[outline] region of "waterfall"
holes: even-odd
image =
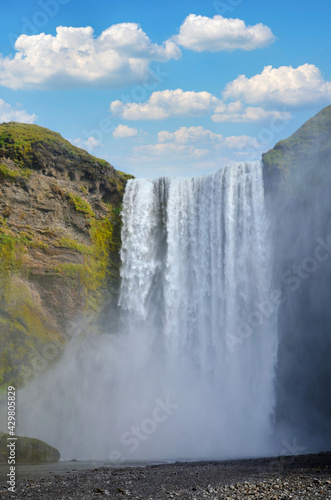
[[[43,399],[36,412],[45,424],[34,426],[35,434],[58,447],[65,458],[109,458],[113,460],[155,460],[216,459],[271,454],[274,404],[274,373],[277,353],[276,306],[270,298],[271,268],[271,254],[268,242],[268,225],[264,205],[264,194],[261,162],[231,164],[212,174],[197,178],[144,180],[138,179],[128,181],[123,202],[121,289],[119,303],[121,310],[121,332],[73,342],[61,361],[29,395]],[[40,396],[41,385],[52,387]],[[31,417],[27,428],[33,429]]]

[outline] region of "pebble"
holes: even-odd
[[[26,480],[19,480],[17,484],[16,498],[20,500],[93,500],[102,498],[117,499],[125,497],[135,500],[161,500],[165,499],[196,500],[289,500],[293,499],[306,500],[314,499],[331,500],[331,453],[326,453],[322,456],[310,455],[303,458],[297,457],[279,475],[270,468],[271,459],[242,460],[223,462],[208,462],[175,464],[117,469],[105,467],[86,471],[73,471],[61,475],[57,474],[46,479]],[[0,483],[0,500],[13,497],[5,485]]]

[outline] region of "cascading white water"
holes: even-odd
[[[120,334],[106,335],[97,338],[86,348],[87,339],[74,341],[59,364],[43,380],[33,384],[21,397],[21,404],[27,406],[38,393],[39,401],[35,410],[38,420],[34,424],[32,416],[22,417],[24,430],[58,447],[64,458],[105,458],[130,460],[201,459],[253,456],[271,453],[272,415],[274,407],[274,392],[273,381],[277,350],[275,312],[270,305],[271,265],[263,191],[262,168],[260,162],[232,164],[213,174],[193,179],[132,180],[127,183],[123,204],[122,257],[120,305],[122,312],[122,330]]]

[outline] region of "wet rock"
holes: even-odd
[[[15,443],[15,459],[17,463],[24,462],[38,463],[49,462],[56,462],[60,459],[60,454],[58,450],[44,442],[40,440],[32,438],[19,436],[15,436],[17,440],[14,441],[12,437],[7,434],[3,434],[0,438],[0,463],[8,461],[9,452],[8,443]]]

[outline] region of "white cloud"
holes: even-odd
[[[257,147],[261,145],[258,140],[250,136],[245,135],[237,136],[223,137],[223,135],[215,133],[201,126],[193,127],[182,127],[174,132],[162,131],[158,133],[158,142],[162,144],[167,143],[172,143],[176,145],[183,145],[191,143],[208,144],[211,149],[222,149],[241,150],[250,147]]]
[[[30,115],[27,111],[16,108],[5,102],[4,100],[0,99],[0,123],[14,121],[24,123],[32,124],[36,119],[36,115],[34,114]]]
[[[113,133],[113,137],[116,138],[128,138],[136,136],[138,134],[138,130],[136,128],[125,125],[119,124],[115,129]]]
[[[48,89],[53,88],[67,88],[97,86],[109,88],[119,87],[141,81],[146,75],[151,61],[163,61],[179,58],[181,54],[180,50],[174,41],[168,40],[162,46],[152,43],[149,38],[136,23],[122,23],[113,25],[101,33],[100,37],[94,38],[94,33],[92,27],[57,27],[56,36],[41,34],[32,36],[22,35],[18,38],[15,44],[16,53],[14,57],[0,57],[0,84],[13,89],[32,88]]]
[[[199,15],[190,14],[185,20],[180,29],[179,34],[173,38],[179,45],[197,52],[208,51],[214,52],[219,51],[231,51],[236,49],[251,50],[267,46],[275,40],[275,38],[270,28],[260,23],[253,26],[246,26],[245,22],[239,19],[231,19],[216,15],[212,18]]]
[[[266,66],[261,73],[249,78],[242,74],[236,79],[228,84],[223,94],[225,98],[240,99],[250,104],[265,103],[269,102],[290,105],[300,105],[326,99],[331,97],[331,82],[324,80],[319,69],[315,65],[305,64],[296,68],[289,66],[284,66],[277,68],[272,68],[272,66]]]
[[[158,137],[158,142],[155,144],[150,144],[134,148],[135,160],[148,161],[164,159],[173,163],[180,161],[204,159],[204,162],[214,161],[218,157],[220,153],[225,157],[232,155],[232,160],[239,159],[244,159],[252,156],[252,152],[259,152],[263,149],[263,145],[255,138],[248,135],[224,137],[200,126],[196,127],[182,127],[174,132],[164,131],[159,132]]]
[[[173,142],[179,144],[184,144],[198,142],[207,142],[222,141],[223,137],[221,134],[217,134],[201,126],[193,127],[182,127],[174,132],[162,131],[158,133],[158,142],[160,143]]]
[[[118,100],[111,102],[110,107],[111,112],[116,115],[125,120],[131,121],[138,120],[160,120],[169,118],[175,116],[196,116],[207,115],[214,113],[210,118],[215,122],[240,122],[247,123],[264,121],[268,119],[289,119],[291,115],[287,112],[281,111],[265,110],[261,107],[247,107],[240,101],[225,103],[208,92],[184,91],[181,89],[153,92],[149,99],[143,103],[124,103]]]
[[[165,158],[169,160],[169,154],[172,158],[179,159],[197,159],[205,156],[209,154],[209,149],[200,149],[193,146],[189,146],[181,144],[167,143],[163,143],[161,144],[153,144],[135,147],[134,150],[135,154],[138,154],[139,159],[150,160],[154,158]]]
[[[262,24],[247,27],[243,20],[224,18],[218,15],[211,18],[189,14],[180,28],[179,33],[160,45],[153,43],[138,24],[129,22],[114,24],[95,37],[92,27],[57,27],[55,36],[43,33],[36,35],[20,35],[15,42],[16,55],[5,57],[0,55],[0,85],[15,89],[48,89],[90,87],[116,88],[140,82],[147,76],[149,66],[152,61],[162,62],[182,57],[179,45],[197,52],[241,49],[250,50],[269,45],[275,38],[270,29]]]
[[[127,120],[159,120],[178,115],[187,116],[197,116],[210,113],[211,111],[220,101],[211,94],[205,91],[200,92],[188,91],[184,91],[180,88],[175,90],[168,90],[153,92],[149,99],[144,103],[123,103],[120,101],[113,101],[110,106],[111,112]]]
[[[226,147],[230,150],[235,150],[239,152],[251,149],[260,150],[264,147],[263,146],[257,139],[250,136],[243,135],[241,136],[232,136],[225,138],[224,143],[225,147]]]
[[[291,115],[289,112],[281,111],[266,110],[261,107],[246,107],[239,101],[227,104],[221,103],[215,110],[215,114],[210,117],[215,122],[236,122],[249,123],[263,121],[269,119],[273,119],[286,120],[290,119]]]
[[[72,139],[68,138],[67,140],[77,147],[87,150],[90,154],[95,148],[99,147],[103,147],[103,144],[94,137],[92,136],[85,140],[83,140],[80,138]]]

